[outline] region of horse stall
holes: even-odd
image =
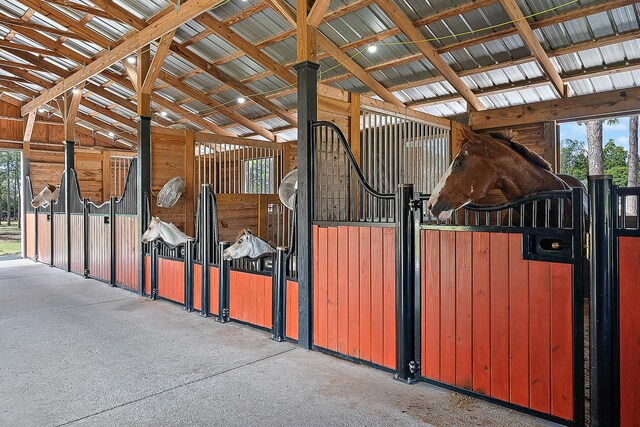
[[[363,96],[333,90],[323,92],[323,97],[330,97],[331,102],[319,102],[319,122],[314,123],[312,131],[314,184],[313,233],[313,311],[313,332],[314,348],[388,370],[396,370],[397,325],[396,296],[397,255],[396,246],[402,239],[397,230],[398,218],[396,194],[399,184],[416,181],[417,189],[430,192],[448,164],[451,147],[449,121],[414,111],[406,111],[388,103]]]

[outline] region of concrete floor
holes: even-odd
[[[504,408],[421,383],[409,386],[392,380],[390,374],[315,352],[303,351],[292,344],[271,342],[267,333],[233,323],[224,325],[184,312],[180,306],[164,301],[150,301],[125,291],[26,260],[0,260],[0,425],[12,426],[57,425],[179,425],[272,426],[289,425],[374,426],[419,425],[450,426],[530,426],[551,424]]]

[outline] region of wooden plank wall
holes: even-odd
[[[470,390],[523,407],[569,420],[573,418],[572,266],[567,264],[522,260],[523,242],[520,234],[423,230],[421,234],[422,278],[422,376]]]
[[[25,213],[25,221],[26,225],[25,230],[24,239],[26,239],[26,250],[25,255],[29,258],[34,258],[35,254],[35,235],[36,213]]]
[[[151,204],[152,215],[158,216],[163,220],[174,224],[189,236],[194,236],[194,210],[193,177],[193,161],[195,153],[194,143],[195,133],[187,130],[168,129],[159,127],[152,127],[151,131],[152,171],[151,187],[152,191]],[[172,208],[157,208],[155,195],[159,192],[165,183],[175,176],[181,176],[185,181],[186,191]]]
[[[640,419],[640,397],[637,392],[637,388],[640,383],[640,372],[638,368],[640,357],[640,312],[637,308],[640,304],[640,285],[638,281],[638,265],[640,265],[640,237],[622,236],[618,238],[619,286],[619,292],[620,328],[619,332],[620,350],[620,426],[625,427],[637,426]]]
[[[254,274],[232,270],[230,273],[230,291],[229,289],[230,303],[229,312],[230,318],[265,328],[271,328],[272,324],[272,278],[269,276]]]
[[[280,202],[278,195],[242,194],[217,194],[216,199],[218,206],[218,214],[220,241],[227,241],[234,242],[239,234],[244,229],[249,229],[256,235],[264,239],[268,239],[268,223],[267,212],[268,204]]]
[[[157,275],[158,279],[158,296],[168,300],[183,304],[185,300],[184,285],[184,261],[168,259],[159,257],[158,260],[158,270]]]
[[[314,343],[319,347],[391,369],[395,368],[396,358],[395,301],[395,229],[390,227],[358,227],[354,226],[322,227],[314,226]]]
[[[289,280],[287,281],[286,296],[286,311],[285,315],[286,331],[286,336],[291,339],[296,340],[298,339],[298,283],[294,281]]]

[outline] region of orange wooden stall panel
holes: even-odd
[[[395,368],[395,229],[388,227],[364,227],[350,226],[324,227],[314,226],[315,245],[314,260],[314,341],[316,346],[387,368]]]
[[[618,240],[619,286],[619,306],[620,372],[620,426],[625,427],[637,426],[640,419],[640,396],[637,391],[640,380],[640,371],[638,367],[640,363],[640,312],[638,308],[640,304],[640,282],[638,278],[638,267],[640,263],[640,237],[620,236]]]
[[[229,292],[229,314],[230,318],[265,328],[272,328],[272,278],[269,276],[254,274],[232,270],[230,273]]]
[[[421,234],[422,296],[422,375],[426,377],[567,420],[573,419],[572,265],[524,260],[522,256],[522,234],[429,230],[422,230]]]
[[[209,310],[212,315],[218,315],[219,297],[219,269],[216,267],[210,267],[210,281],[209,302]]]
[[[116,284],[132,290],[137,290],[138,270],[138,263],[139,243],[136,216],[116,216],[115,222],[116,224]]]
[[[285,315],[286,329],[286,337],[296,340],[298,339],[298,282],[288,280],[286,286],[286,311]]]
[[[165,299],[180,303],[184,303],[185,298],[184,289],[184,263],[181,261],[162,258],[158,258],[158,269],[157,273],[158,289],[158,296]]]

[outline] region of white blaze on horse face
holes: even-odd
[[[449,176],[450,176],[455,158],[453,163],[452,162],[439,181],[433,191],[428,201],[427,205],[431,214],[431,208],[437,204],[441,192],[444,187]],[[439,216],[440,219],[447,219],[451,215],[451,211],[448,211],[448,215],[446,218],[440,218],[440,216],[446,213],[447,211],[443,211]]]

